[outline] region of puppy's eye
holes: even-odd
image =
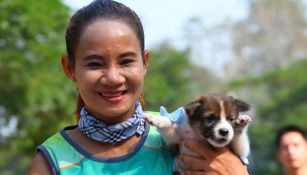
[[[207,121],[210,122],[214,121],[216,118],[214,114],[211,114],[211,115],[207,117]]]
[[[235,119],[229,116],[228,118],[227,116],[227,120],[231,122]]]

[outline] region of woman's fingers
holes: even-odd
[[[207,174],[203,171],[192,171],[188,170],[184,172],[184,175],[210,175],[208,174]]]
[[[185,155],[181,152],[180,158],[181,162],[187,170],[185,174],[195,175],[200,173],[204,175],[248,175],[247,167],[243,165],[238,157],[227,148],[221,148],[215,149],[201,142],[190,140],[186,140],[184,143],[187,148],[191,151],[195,153],[198,157],[193,156],[189,155]]]
[[[184,175],[225,175],[227,174],[213,173],[215,172],[201,171],[196,171],[188,170],[184,172]]]
[[[184,175],[190,175],[188,174],[195,175],[199,174],[204,175],[224,175],[218,173],[220,172],[213,170],[219,167],[214,167],[217,166],[213,164],[209,164],[211,163],[203,157],[202,158],[189,155],[181,155],[180,158],[180,160],[184,167],[185,171]]]
[[[205,170],[207,167],[208,163],[205,158],[199,158],[194,156],[186,155],[180,155],[180,163],[183,164],[185,169],[194,170]]]
[[[214,149],[210,146],[209,145],[205,146],[204,147],[204,143],[193,140],[186,140],[184,144],[185,144],[185,146],[191,150],[192,150],[196,153],[202,156],[202,157],[206,157],[208,160],[212,160],[213,159],[219,155],[225,152],[228,149],[224,148]]]

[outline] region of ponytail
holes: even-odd
[[[81,110],[84,106],[85,104],[79,92],[77,92],[77,99],[76,110],[75,114],[76,118],[77,123],[78,122],[80,118],[80,114]]]
[[[140,103],[144,112],[145,108],[146,110],[146,102],[145,98],[144,93],[141,93],[139,100]]]

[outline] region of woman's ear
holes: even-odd
[[[149,59],[150,53],[149,55],[149,50],[145,50],[144,52],[143,65],[144,63],[145,74],[146,74],[149,64]]]
[[[73,81],[75,81],[74,69],[73,64],[69,59],[67,55],[62,55],[61,60],[61,62],[62,68],[66,76]]]

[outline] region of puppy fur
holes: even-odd
[[[251,122],[251,118],[247,115],[239,115],[240,112],[248,111],[250,107],[246,102],[229,96],[215,95],[205,95],[207,96],[202,96],[184,107],[186,114],[183,120],[180,124],[172,123],[169,118],[162,116],[158,117],[146,116],[146,118],[149,122],[158,127],[168,145],[179,145],[180,151],[186,154],[192,154],[181,144],[184,139],[192,139],[201,141],[205,144],[209,143],[213,147],[224,147],[228,146],[232,149],[234,153],[240,157],[247,157],[250,151],[248,135],[247,134],[247,125]]]

